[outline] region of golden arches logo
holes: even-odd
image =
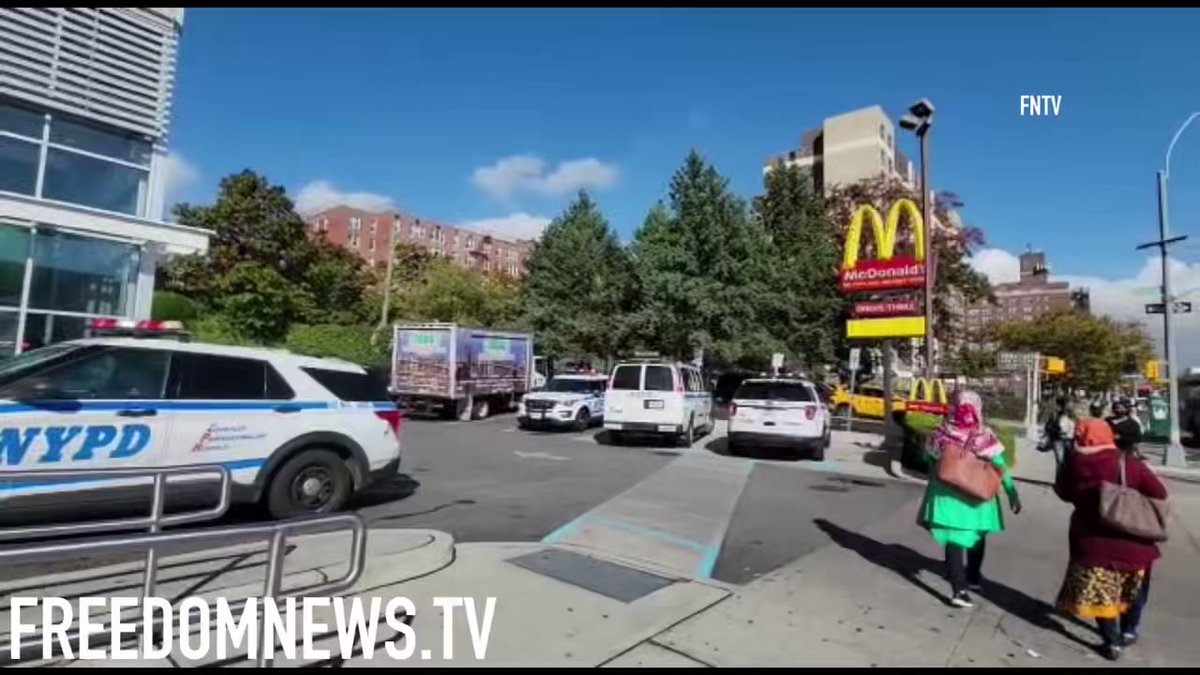
[[[869,204],[859,207],[852,218],[848,227],[843,259],[843,269],[852,270],[857,266],[861,245],[861,237],[864,221],[868,219],[876,242],[876,259],[883,261],[891,260],[895,252],[898,231],[901,217],[907,213],[913,231],[915,260],[922,263],[925,259],[924,224],[920,209],[912,200],[905,198],[895,201],[888,211],[886,221],[876,208]]]
[[[910,410],[940,414],[945,414],[949,408],[949,400],[944,381],[939,379],[914,378],[906,405],[906,409]]]

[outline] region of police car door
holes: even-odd
[[[104,346],[81,348],[80,355],[6,384],[0,391],[0,471],[150,467],[159,465],[168,429],[161,413],[169,355],[162,350]],[[0,482],[0,496],[15,497],[41,493],[119,487],[129,482],[57,480],[40,483]]]
[[[251,483],[272,452],[290,438],[301,434],[299,414],[303,407],[290,402],[294,395],[282,377],[265,360],[216,354],[176,351],[173,356],[168,388],[171,399],[172,432],[165,462],[171,465],[218,463],[229,469],[235,483]]]

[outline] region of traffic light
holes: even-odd
[[[1065,361],[1060,357],[1047,356],[1045,359],[1045,372],[1050,375],[1056,375],[1065,373],[1066,369]]]
[[[1145,376],[1147,380],[1154,382],[1160,381],[1160,363],[1156,360],[1148,360],[1145,365]]]

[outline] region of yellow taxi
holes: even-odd
[[[877,386],[859,386],[852,395],[844,386],[839,386],[833,391],[831,402],[838,417],[844,417],[851,409],[855,417],[869,417],[882,419],[884,415],[884,393],[882,388]],[[905,411],[905,398],[893,391],[892,411],[896,412]]]

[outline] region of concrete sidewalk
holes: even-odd
[[[1044,484],[1053,477],[1053,456],[1033,452],[1020,454],[1015,472],[1025,511],[1016,517],[1006,512],[1007,531],[989,538],[984,573],[988,580],[974,610],[950,608],[941,550],[915,522],[919,499],[873,527],[854,532],[828,521],[817,524],[830,535],[831,545],[743,588],[722,604],[653,638],[651,642],[708,665],[953,666],[1066,666],[1104,663],[1091,648],[1100,641],[1088,623],[1057,616],[1052,606],[1067,563],[1066,529],[1071,507],[1059,501]],[[1170,526],[1171,539],[1163,547],[1163,560],[1155,567],[1151,600],[1145,617],[1142,641],[1127,651],[1125,664],[1143,666],[1185,666],[1200,659],[1200,644],[1192,637],[1200,627],[1200,580],[1194,572],[1200,558],[1193,527],[1200,512],[1200,493],[1187,488],[1173,491],[1177,514]]]

